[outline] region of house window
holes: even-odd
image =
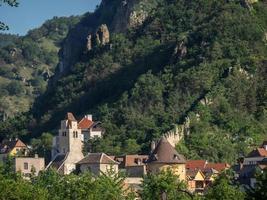
[[[24,164],[24,170],[28,170],[28,163],[26,161]]]
[[[204,188],[204,186],[203,181],[196,181],[196,188],[200,189]]]

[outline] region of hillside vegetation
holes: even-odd
[[[56,17],[46,22],[39,28],[32,30],[25,36],[21,37],[13,35],[4,34],[0,34],[0,107],[1,119],[4,120],[21,112],[25,112],[29,110],[35,98],[45,92],[47,83],[50,78],[54,73],[54,71],[58,62],[58,57],[57,55],[62,41],[66,36],[70,28],[79,21],[79,17],[66,17],[58,18]]]
[[[54,80],[49,89],[37,99],[31,112],[1,125],[0,133],[3,135],[12,130],[12,135],[19,135],[28,131],[32,134],[25,137],[39,136],[42,132],[49,131],[55,132],[60,121],[68,110],[80,116],[86,113],[93,113],[96,118],[102,121],[106,131],[104,138],[100,140],[89,141],[95,151],[102,151],[112,154],[137,153],[148,153],[151,140],[158,138],[176,124],[182,124],[186,118],[190,118],[190,132],[177,147],[179,151],[191,159],[208,159],[212,161],[221,161],[234,162],[237,157],[255,146],[266,136],[267,120],[266,116],[267,82],[267,37],[267,5],[265,1],[249,4],[245,1],[239,0],[226,1],[222,0],[200,0],[196,1],[176,0],[157,0],[152,1],[142,1],[146,7],[140,7],[140,2],[135,5],[134,10],[148,8],[149,15],[141,25],[127,28],[127,31],[111,31],[110,45],[98,45],[90,51],[86,51],[86,38],[81,38],[79,42],[84,42],[84,47],[79,46],[79,51],[74,49],[70,66],[65,74]],[[63,45],[68,46],[74,34],[83,27],[97,27],[97,25],[106,24],[110,27],[115,23],[112,9],[116,9],[121,1],[108,2],[104,1],[95,13],[87,16],[69,33]],[[94,24],[93,20],[97,15],[99,24]]]

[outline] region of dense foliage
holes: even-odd
[[[174,175],[173,175],[171,171],[163,171],[158,174],[149,174],[146,178],[145,176],[144,181],[142,186],[143,190],[141,194],[142,199],[149,200],[159,200],[163,199],[176,200],[180,200],[178,199],[185,200],[190,199],[194,196],[193,195],[186,191],[186,187],[185,183],[179,181],[179,177]]]
[[[98,177],[94,177],[90,174],[75,175],[73,174],[65,176],[60,175],[53,170],[49,170],[41,173],[38,177],[32,176],[30,180],[25,180],[19,175],[21,174],[16,174],[11,171],[7,174],[6,166],[0,166],[0,187],[1,191],[0,198],[2,200],[22,200],[20,199],[30,200],[34,199],[41,200],[47,200],[49,199],[60,200],[64,199],[69,200],[77,199],[75,200],[96,200],[100,199],[107,200],[111,199],[114,200],[129,200],[134,199],[134,195],[131,191],[126,188],[123,188],[123,184],[124,178],[120,175],[115,175],[112,171],[105,175],[101,175]]]
[[[65,199],[70,200],[75,199],[80,200],[132,200],[139,196],[144,200],[155,200],[159,199],[182,200],[192,199],[199,200],[215,200],[219,199],[230,200],[259,199],[266,199],[266,170],[261,174],[257,178],[258,183],[255,189],[251,190],[247,193],[241,190],[238,186],[234,186],[232,180],[227,173],[222,175],[217,178],[212,186],[206,191],[204,196],[202,195],[192,194],[186,190],[185,183],[178,180],[178,176],[171,173],[171,171],[162,171],[157,174],[150,174],[145,177],[142,186],[141,184],[142,191],[136,192],[130,188],[128,188],[123,183],[125,179],[122,174],[116,174],[112,171],[110,171],[97,177],[89,173],[77,174],[79,175],[73,174],[63,176],[51,169],[40,173],[37,177],[32,174],[29,180],[23,179],[20,173],[14,173],[12,166],[12,160],[9,160],[6,164],[0,167],[0,188],[1,190],[0,199],[5,200],[24,199],[29,200],[33,199],[42,200],[53,199],[58,200]]]
[[[222,0],[201,0],[197,1],[173,0],[150,1],[159,5],[141,26],[131,28],[125,33],[111,33],[111,44],[107,46],[98,46],[88,52],[85,47],[77,58],[77,62],[70,67],[68,73],[53,82],[52,86],[36,101],[31,114],[16,119],[14,123],[7,124],[0,132],[11,129],[18,130],[16,123],[21,124],[28,120],[23,129],[28,130],[35,136],[39,136],[42,132],[55,131],[60,121],[68,110],[80,115],[87,113],[93,113],[97,120],[101,120],[106,131],[104,138],[99,140],[89,141],[95,151],[103,151],[110,154],[135,153],[148,153],[150,141],[158,137],[177,124],[183,123],[187,116],[190,120],[190,134],[186,136],[177,148],[190,159],[208,159],[212,161],[221,161],[234,162],[239,154],[245,154],[252,147],[260,143],[266,135],[267,122],[266,113],[267,82],[266,59],[267,55],[266,36],[266,19],[267,7],[266,2],[262,1],[249,5],[239,0],[226,1]],[[102,6],[93,14],[86,16],[74,29],[81,30],[81,26],[96,27],[94,19],[98,18],[100,23],[112,24],[112,11],[119,1],[114,1],[114,7],[106,8]],[[71,38],[67,37],[64,44],[67,45]],[[21,134],[13,131],[12,134]]]
[[[45,92],[46,88],[47,82],[51,77],[53,75],[58,62],[58,57],[57,55],[62,41],[66,36],[69,30],[79,21],[79,17],[73,17],[62,17],[60,18],[56,17],[46,22],[39,28],[31,30],[26,36],[18,36],[6,34],[0,34],[0,111],[1,115],[0,120],[4,120],[9,117],[13,117],[16,113],[28,111],[33,102],[36,97]]]

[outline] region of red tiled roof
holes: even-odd
[[[203,160],[188,160],[186,163],[186,169],[189,170],[194,170],[198,169],[202,170],[211,169],[215,169],[215,170],[220,172],[221,171],[229,168],[230,167],[229,164],[225,163],[208,163],[207,161]]]
[[[125,167],[131,166],[135,166],[138,165],[138,161],[140,161],[141,164],[145,164],[143,163],[148,159],[148,155],[126,155],[125,158]]]
[[[206,169],[214,169],[219,172],[229,168],[230,167],[229,164],[225,163],[209,163],[206,165]]]
[[[109,156],[112,158],[116,161],[117,161],[121,164],[120,165],[122,168],[134,166],[144,165],[147,159],[148,159],[148,155],[125,155],[123,156]]]
[[[193,170],[198,169],[202,169],[200,170],[204,169],[207,163],[207,161],[205,160],[188,160],[186,163],[186,169]]]
[[[78,123],[78,127],[81,129],[89,129],[94,123],[94,122],[86,118],[84,118]]]

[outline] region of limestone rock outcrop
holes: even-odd
[[[110,41],[110,35],[109,30],[106,24],[101,24],[103,25],[99,26],[95,34],[89,34],[87,37],[87,42],[86,47],[87,51],[88,51],[92,50],[95,46],[99,45],[103,46],[109,43]]]

